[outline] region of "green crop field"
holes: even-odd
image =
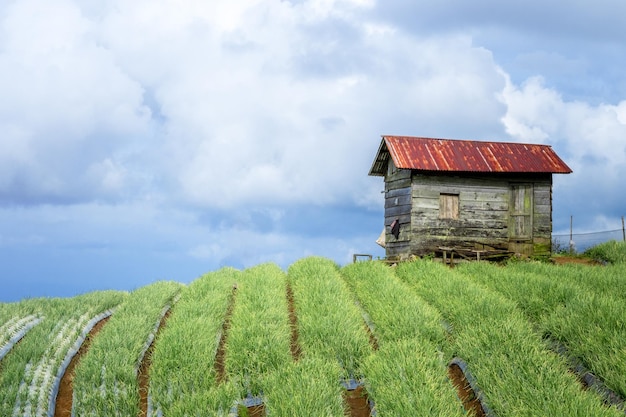
[[[206,274],[187,284],[159,281],[131,292],[101,291],[70,298],[40,298],[0,304],[0,416],[14,417],[105,416],[193,417],[198,416],[460,416],[478,413],[489,416],[624,416],[626,392],[626,244],[611,242],[591,249],[588,254],[603,262],[592,265],[557,265],[545,262],[520,261],[499,265],[483,262],[463,263],[452,269],[432,260],[417,260],[390,266],[376,260],[340,266],[328,259],[311,257],[299,260],[284,270],[271,262],[240,271],[228,267]]]

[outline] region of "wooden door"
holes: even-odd
[[[509,237],[520,240],[532,239],[533,235],[532,231],[533,227],[533,188],[532,184],[512,184],[511,189],[510,218],[509,231]]]

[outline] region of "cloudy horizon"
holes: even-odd
[[[626,77],[624,70],[626,28],[621,22],[626,3],[610,0],[585,3],[531,1],[514,5],[490,0],[467,3],[460,0],[412,2],[404,0],[324,0],[160,1],[8,0],[0,4],[0,246],[1,302],[37,296],[67,296],[100,289],[130,290],[162,278],[185,282],[223,266],[242,268],[270,261],[284,267],[306,255],[326,256],[341,264],[350,262],[353,253],[385,254],[375,243],[383,224],[383,178],[367,176],[383,134],[550,144],[574,173],[554,176],[553,232],[566,233],[573,215],[576,233],[619,229],[626,207],[622,181],[626,176]]]

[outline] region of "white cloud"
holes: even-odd
[[[565,101],[558,92],[543,85],[541,78],[532,78],[519,87],[508,82],[501,98],[507,106],[507,113],[502,119],[508,133],[520,141],[539,142],[558,146],[566,154],[573,159],[572,163],[581,166],[601,162],[605,169],[617,169],[626,161],[626,125],[621,119],[624,106],[623,102],[617,105],[603,104],[595,106],[579,101]]]
[[[4,200],[20,201],[25,196],[35,201],[45,201],[50,198],[70,200],[95,197],[89,188],[76,186],[94,159],[106,158],[112,153],[118,153],[150,132],[150,110],[142,104],[142,87],[129,77],[117,65],[115,56],[100,46],[93,32],[93,23],[85,18],[78,7],[69,1],[51,3],[37,0],[25,0],[8,4],[0,24],[5,35],[0,40],[0,97],[0,128],[3,134],[0,156],[0,193]]]
[[[374,23],[362,13],[374,6],[370,1],[312,1],[293,5],[287,2],[265,1],[195,3],[114,1],[95,9],[66,0],[53,10],[43,1],[26,0],[15,3],[4,18],[9,53],[0,59],[9,80],[19,67],[21,82],[0,84],[0,90],[16,104],[0,109],[0,124],[14,135],[6,140],[15,145],[0,151],[0,159],[6,168],[0,172],[0,191],[19,200],[18,183],[35,201],[66,196],[69,201],[107,198],[120,199],[148,190],[157,182],[170,186],[156,191],[179,201],[210,207],[231,207],[242,204],[286,204],[291,202],[371,204],[377,188],[366,175],[382,133],[459,136],[468,131],[479,138],[500,131],[497,123],[485,124],[504,110],[495,96],[505,83],[489,51],[473,46],[469,37],[455,37],[419,40],[396,30],[372,30]],[[26,28],[40,25],[43,32],[51,35],[42,43]]]
[[[581,101],[565,101],[557,91],[543,85],[541,78],[532,78],[519,87],[509,82],[501,97],[507,105],[507,112],[502,120],[509,134],[518,140],[524,142],[537,142],[550,144],[572,169],[574,173],[563,178],[556,179],[555,198],[563,202],[560,206],[568,211],[556,215],[570,214],[575,212],[587,229],[601,227],[608,222],[606,217],[616,219],[623,211],[624,203],[622,189],[623,178],[626,174],[626,125],[622,119],[624,103],[591,105]]]
[[[139,254],[137,265],[180,267],[181,262],[208,269],[221,264],[253,264],[270,260],[284,264],[310,253],[348,262],[353,251],[371,251],[382,224],[382,178],[367,176],[382,133],[490,140],[515,140],[551,144],[576,173],[555,178],[555,223],[564,206],[591,213],[590,225],[607,225],[624,206],[620,179],[626,175],[626,85],[621,68],[624,29],[617,3],[575,5],[565,17],[559,15],[563,5],[534,2],[522,5],[478,3],[351,0],[133,1],[13,0],[0,3],[0,98],[0,245],[41,248],[53,260],[55,248],[96,248],[109,261]],[[82,259],[80,249],[69,249],[68,259]],[[583,29],[578,17],[589,16]]]

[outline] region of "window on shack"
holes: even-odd
[[[459,217],[459,195],[457,194],[441,193],[439,201],[439,219],[448,219],[457,220]]]

